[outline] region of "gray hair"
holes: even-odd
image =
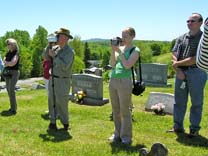
[[[16,40],[12,38],[8,38],[7,40],[6,38],[6,42],[5,40],[6,44],[10,43],[8,44],[13,44],[11,45],[15,48],[13,49],[19,51],[19,47]]]

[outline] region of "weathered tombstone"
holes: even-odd
[[[32,84],[32,89],[36,90],[37,89],[45,89],[45,86],[41,84],[35,83]]]
[[[174,103],[175,99],[174,101],[174,95],[169,93],[152,92],[151,92],[150,92],[145,108],[145,110],[149,111],[153,111],[151,110],[151,106],[152,106],[156,104],[161,103],[165,105],[165,107],[164,112],[168,114],[173,114],[173,106],[175,102]]]
[[[94,74],[98,76],[102,76],[102,69],[101,68],[93,67],[92,68],[84,69],[84,73],[89,74]]]
[[[83,92],[87,95],[83,98],[82,104],[98,106],[103,105],[107,103],[109,103],[109,99],[107,99],[103,98],[103,81],[102,77],[94,75],[95,74],[73,74],[72,77],[72,93],[69,98],[73,101],[75,93],[76,95],[78,91],[85,91]]]
[[[150,151],[149,152],[147,148],[144,148],[140,149],[140,151],[139,156],[167,156],[168,154],[168,150],[167,146],[161,143],[157,142],[158,143],[154,143],[152,146]]]
[[[102,76],[102,69],[98,68],[95,70],[95,75],[100,76]]]
[[[171,86],[171,85],[167,83],[168,66],[167,64],[150,63],[143,63],[141,64],[142,72],[142,78],[147,86],[166,87],[169,86]],[[139,75],[138,73],[138,79],[138,81],[140,77]],[[139,68],[137,69],[138,71],[136,72],[139,73]]]

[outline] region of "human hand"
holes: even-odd
[[[7,61],[3,60],[4,67],[5,66],[7,66]]]
[[[181,80],[184,80],[185,79],[185,75],[183,71],[180,69],[178,69],[176,73],[177,78]]]
[[[117,46],[111,45],[112,49],[112,52],[118,52],[120,55],[121,51],[120,49],[119,46]]]
[[[176,70],[178,66],[177,61],[176,60],[172,60],[172,67]]]
[[[51,56],[53,58],[56,56],[55,52],[51,49],[49,49],[49,54],[48,52],[49,56]]]

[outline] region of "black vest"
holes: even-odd
[[[4,60],[8,61],[11,61],[16,54],[18,55],[18,52],[17,51],[9,52],[11,51],[7,52],[5,57],[7,58]],[[17,62],[14,66],[10,67],[12,66],[5,67],[12,70],[18,70],[19,68],[19,58]]]

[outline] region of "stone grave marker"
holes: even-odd
[[[150,92],[145,108],[146,111],[152,111],[151,108],[151,106],[159,103],[163,103],[165,106],[164,112],[168,114],[173,114],[173,106],[175,102],[174,97],[174,95],[169,93],[154,92]]]
[[[102,68],[93,67],[91,68],[84,69],[84,73],[89,74],[94,74],[98,76],[102,76]]]
[[[167,83],[168,66],[167,64],[150,63],[143,63],[141,64],[142,72],[142,78],[147,86],[148,86],[165,87],[170,86],[172,85]],[[139,74],[136,75],[138,76],[137,78],[139,81]],[[139,67],[137,70],[137,73],[139,73]]]
[[[99,76],[92,74],[88,74],[82,73],[84,74],[73,74],[72,77],[72,93],[69,98],[73,101],[74,97],[74,95],[79,91],[83,91],[86,95],[83,99],[82,104],[98,106],[103,105],[107,103],[109,103],[109,99],[103,98],[103,80],[101,76]]]

